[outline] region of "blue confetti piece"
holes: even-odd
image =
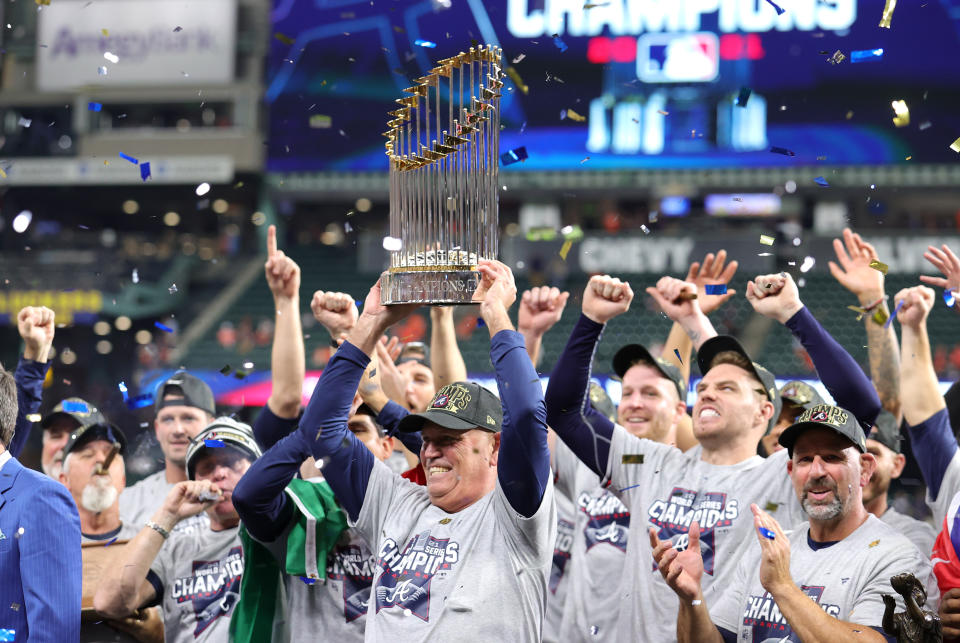
[[[154,398],[152,394],[143,394],[126,400],[127,407],[131,410],[135,410],[153,405]]]
[[[355,304],[358,309],[362,308],[362,305],[364,303],[359,300],[355,300]]]
[[[528,159],[528,154],[526,148],[522,146],[509,151],[500,155],[502,165],[506,166]]]
[[[553,36],[553,41],[555,45],[561,52],[565,52],[568,48],[568,47],[560,37],[559,35],[555,34]]]
[[[775,533],[771,530],[762,526],[757,528],[761,536],[768,539],[773,540],[775,539]]]
[[[640,484],[636,484],[620,489],[619,492],[623,492],[630,489],[641,486]]]
[[[225,445],[221,440],[215,439],[204,439],[204,443],[206,447],[224,447]]]
[[[786,11],[784,9],[771,0],[766,0],[776,11],[778,15],[782,15]]]
[[[814,178],[814,182],[818,185],[822,187],[830,187],[829,183],[828,182],[824,177],[820,176],[821,177],[816,177]]]
[[[679,350],[675,348],[674,351],[675,355],[680,363],[682,364],[682,359]]]
[[[113,538],[104,544],[104,547],[107,547],[117,542],[118,538],[116,537]]]
[[[89,102],[88,105],[88,110],[90,111],[97,112],[101,112],[102,108],[102,104],[97,102]]]
[[[876,49],[868,50],[859,50],[851,51],[850,58],[851,64],[855,63],[870,62],[877,62],[883,59],[884,50],[881,47]]]
[[[727,293],[727,285],[723,284],[709,285],[705,285],[705,291],[707,295],[722,295]]]
[[[750,96],[752,94],[752,90],[748,87],[744,87],[740,89],[739,94],[736,100],[735,105],[740,107],[744,107],[746,106]]]
[[[305,577],[306,576],[300,576],[299,578],[307,585],[312,585],[316,583],[317,579]]]
[[[792,151],[786,148],[779,147],[775,146],[772,146],[769,151],[773,153],[781,154],[787,156],[796,156],[795,152]]]
[[[125,154],[121,152],[120,154],[119,152],[119,157],[128,161],[136,165],[140,164],[139,163],[138,159],[135,158],[131,156]]]
[[[124,382],[122,381],[118,383],[118,387],[125,402],[128,398],[128,389]]]
[[[483,327],[485,326],[485,322],[483,319],[483,318],[478,317],[477,320],[477,327]]]
[[[15,641],[16,630],[10,629],[0,629],[0,642],[6,643],[9,642],[11,643]]]
[[[154,324],[155,327],[165,332],[172,333],[174,332],[173,329],[163,324],[158,321],[155,321]]]
[[[953,307],[955,303],[955,298],[952,290],[946,290],[943,294],[943,298],[947,307]]]
[[[142,180],[146,181],[151,175],[150,162],[144,162],[140,164],[140,173]]]
[[[896,308],[886,321],[884,325],[884,329],[889,328],[892,323],[893,319],[895,318],[902,307],[904,303],[904,300],[900,300],[902,301],[898,302]]]
[[[69,413],[90,413],[89,407],[85,404],[81,402],[64,401],[62,405],[63,411]]]
[[[437,44],[434,42],[426,40],[416,39],[414,44],[418,46],[429,48],[436,48]]]

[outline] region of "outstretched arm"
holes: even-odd
[[[800,301],[798,289],[792,277],[786,273],[760,276],[748,283],[746,296],[756,312],[786,325],[802,344],[809,354],[820,378],[837,404],[853,413],[867,432],[872,427],[881,408],[880,401],[875,389],[858,364],[836,340],[829,334]]]
[[[628,310],[634,294],[628,283],[605,275],[592,277],[584,291],[581,315],[574,328],[566,346],[557,361],[546,391],[547,423],[577,456],[600,477],[606,476],[611,441],[614,427],[613,423],[589,404],[588,389],[593,356],[606,322]]]
[[[857,297],[861,307],[872,307],[871,311],[881,310],[884,319],[891,314],[884,298],[884,273],[873,267],[879,261],[876,249],[848,228],[843,231],[843,241],[836,239],[832,243],[840,266],[829,261],[829,269],[834,278]],[[868,345],[871,379],[884,408],[895,416],[899,423],[901,416],[899,347],[893,326],[877,322],[871,312],[864,315]]]
[[[15,371],[14,376],[17,389],[18,409],[14,435],[7,448],[14,457],[18,457],[27,443],[33,423],[27,417],[38,413],[42,400],[42,385],[50,366],[49,354],[55,332],[55,322],[54,311],[45,307],[24,307],[17,316],[19,334],[24,341],[24,351]]]
[[[295,431],[277,442],[253,463],[237,484],[232,495],[233,504],[245,526],[254,537],[262,542],[272,542],[282,534],[294,512],[284,489],[297,474],[301,465],[310,455],[310,450],[300,431]]]
[[[532,517],[540,506],[550,477],[550,455],[547,440],[546,412],[540,380],[526,352],[522,336],[514,330],[507,311],[516,297],[516,287],[512,273],[506,265],[497,261],[480,260],[478,267],[481,278],[475,297],[481,300],[481,312],[491,335],[491,360],[495,369],[503,410],[503,421],[497,471],[500,487],[512,508],[525,517]]]
[[[353,329],[325,368],[302,418],[299,430],[315,458],[326,463],[323,468],[324,476],[351,519],[356,520],[363,503],[367,485],[375,460],[373,454],[348,430],[347,422],[353,399],[363,371],[369,363],[377,342],[387,328],[410,313],[416,307],[411,305],[383,306],[380,302],[380,281],[370,289],[365,302],[364,309]]]

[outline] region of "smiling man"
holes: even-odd
[[[125,559],[106,571],[94,599],[95,610],[110,618],[125,618],[140,608],[158,603],[162,605],[166,641],[227,641],[231,613],[239,598],[244,561],[239,532],[240,518],[232,502],[232,490],[260,453],[251,428],[228,417],[220,417],[204,429],[191,443],[185,459],[188,480],[176,483],[151,518],[127,546]],[[176,524],[202,512],[209,517],[208,527],[194,533],[174,533]]]
[[[124,490],[120,498],[120,512],[123,522],[131,525],[142,526],[177,483],[187,480],[186,459],[190,443],[215,417],[215,403],[212,391],[205,382],[185,371],[178,371],[158,387],[155,402],[156,416],[154,422],[155,434],[164,455],[164,468]],[[205,513],[201,512],[176,524],[176,531],[196,532],[206,527],[207,518]]]
[[[752,504],[756,539],[718,600],[707,602],[700,584],[704,571],[699,527],[695,524],[691,530],[689,546],[681,553],[650,529],[649,539],[662,576],[680,598],[676,634],[682,643],[731,643],[739,641],[802,641],[855,640],[878,643],[895,640],[882,632],[885,594],[895,596],[900,611],[904,605],[889,583],[896,574],[911,573],[927,588],[928,609],[939,601],[931,563],[903,536],[864,509],[862,493],[877,465],[874,456],[867,452],[865,434],[853,414],[839,407],[822,404],[805,411],[795,423],[783,432],[779,441],[790,452],[787,467],[795,493],[809,521],[787,532],[766,512]]]
[[[400,431],[422,430],[421,460],[427,473],[426,487],[414,485],[393,473],[347,430],[346,422],[353,394],[382,332],[412,311],[412,306],[381,306],[379,283],[370,289],[360,319],[325,370],[304,415],[299,431],[315,457],[326,461],[323,474],[356,528],[363,532],[378,555],[367,620],[367,639],[416,641],[469,640],[540,641],[556,524],[542,389],[519,332],[514,331],[506,310],[517,297],[512,272],[501,262],[482,260],[477,267],[482,277],[475,296],[491,336],[491,356],[503,401],[473,382],[453,382],[440,390],[423,413],[406,416],[401,422]]]

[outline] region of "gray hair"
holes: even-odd
[[[12,440],[14,435],[18,410],[17,393],[14,377],[0,365],[0,443],[5,449]]]

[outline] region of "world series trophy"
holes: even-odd
[[[470,304],[478,283],[477,263],[481,259],[495,259],[498,251],[498,180],[500,103],[503,73],[500,66],[502,49],[483,45],[441,61],[426,76],[416,79],[416,85],[403,90],[410,95],[396,100],[400,107],[389,114],[386,149],[390,165],[390,236],[395,245],[390,248],[390,266],[381,283],[381,303]]]

